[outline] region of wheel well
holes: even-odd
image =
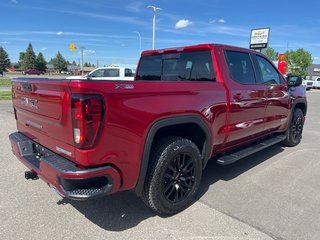
[[[190,140],[194,142],[197,146],[202,156],[203,162],[202,167],[204,168],[208,161],[210,154],[210,146],[211,142],[210,135],[210,130],[206,124],[197,116],[190,116],[181,116],[163,119],[153,124],[149,130],[145,142],[145,144],[141,162],[139,178],[135,187],[135,191],[138,196],[141,196],[145,182],[145,179],[149,165],[150,155],[152,151],[152,147],[162,138],[166,136],[173,136],[182,137]]]
[[[297,108],[301,109],[304,115],[306,115],[306,107],[304,103],[297,103],[295,106],[295,108]]]
[[[175,136],[185,138],[190,140],[196,144],[202,156],[204,157],[206,139],[206,135],[201,127],[195,123],[182,123],[184,124],[179,124],[175,125],[167,126],[160,128],[155,135],[152,143],[152,147],[158,141],[162,138],[166,136]]]

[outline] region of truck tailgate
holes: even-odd
[[[49,137],[58,141],[62,144],[72,145],[73,141],[71,130],[72,130],[70,100],[69,80],[28,79],[14,79],[12,82],[13,106],[15,110],[15,114],[17,119],[17,129],[21,132],[36,140],[41,144],[41,140],[44,137]]]

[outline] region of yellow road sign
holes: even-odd
[[[75,51],[76,49],[76,47],[74,43],[71,43],[70,46],[70,51]]]

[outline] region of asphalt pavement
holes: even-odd
[[[86,201],[73,201],[64,199],[55,193],[42,181],[26,181],[22,175],[26,169],[11,153],[8,135],[16,130],[11,101],[0,101],[0,184],[1,188],[0,215],[0,239],[157,239],[300,239],[320,239],[320,158],[320,129],[319,125],[320,111],[318,107],[320,100],[320,91],[309,91],[308,96],[309,108],[302,141],[299,146],[292,148],[283,148],[279,144],[228,166],[219,166],[210,161],[204,172],[199,195],[199,200],[186,210],[172,217],[163,218],[156,215],[150,210],[131,192],[123,192],[99,199]]]

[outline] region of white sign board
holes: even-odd
[[[250,45],[250,49],[258,49],[267,48],[268,46],[269,37],[270,33],[270,28],[262,28],[260,29],[253,29],[251,30]]]

